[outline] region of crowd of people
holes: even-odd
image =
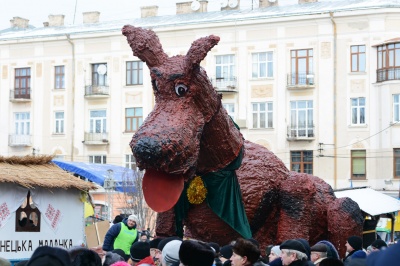
[[[217,243],[191,239],[182,239],[178,237],[158,238],[151,239],[148,230],[137,231],[136,217],[132,215],[111,226],[105,237],[103,246],[99,248],[88,248],[80,246],[74,247],[68,250],[58,247],[41,246],[36,249],[29,260],[16,263],[15,266],[117,266],[262,266],[369,266],[400,265],[400,242],[389,247],[384,241],[379,239],[375,241],[367,248],[363,249],[362,237],[356,236],[347,237],[346,245],[346,256],[341,259],[335,246],[325,240],[315,243],[311,246],[306,239],[289,239],[277,245],[269,245],[262,253],[258,242],[254,239],[236,239],[227,245],[221,247]],[[11,266],[10,262],[0,258],[0,266]]]

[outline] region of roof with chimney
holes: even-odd
[[[234,21],[238,22],[262,19],[268,19],[298,16],[325,14],[359,10],[380,9],[392,8],[396,9],[400,8],[400,0],[340,0],[338,1],[325,1],[288,5],[281,6],[277,5],[273,6],[256,8],[252,10],[226,10],[206,12],[199,12],[184,14],[161,16],[155,16],[120,20],[90,23],[84,23],[80,25],[69,25],[59,24],[56,26],[47,26],[34,28],[30,26],[24,28],[14,27],[0,31],[0,41],[14,40],[19,39],[47,37],[55,37],[70,34],[78,35],[82,34],[120,31],[124,24],[130,24],[139,27],[150,28],[154,29],[192,25],[225,23]]]

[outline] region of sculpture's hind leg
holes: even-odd
[[[362,236],[363,227],[363,223],[364,219],[360,213],[358,204],[349,198],[337,198],[328,205],[328,213],[327,211],[328,219],[328,239],[337,249],[342,258],[345,254],[346,250],[345,246],[346,240],[349,236],[357,235],[355,236]]]

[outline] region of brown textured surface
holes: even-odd
[[[289,172],[282,161],[264,147],[243,140],[241,133],[235,128],[225,109],[221,107],[221,98],[213,88],[205,71],[198,65],[219,40],[215,35],[198,39],[193,43],[186,56],[167,57],[162,48],[157,36],[151,31],[126,25],[123,30],[134,54],[146,62],[150,69],[156,103],[155,108],[132,139],[130,145],[141,169],[153,169],[171,174],[167,179],[182,173],[188,182],[196,174],[203,174],[225,168],[238,154],[244,144],[245,152],[242,164],[237,173],[246,213],[255,239],[259,241],[262,249],[271,244],[276,244],[290,238],[303,238],[309,240],[311,246],[320,240],[328,240],[338,247],[340,254],[344,255],[344,243],[349,235],[362,235],[362,216],[357,204],[349,199],[336,199],[330,186],[321,179],[310,175]],[[216,216],[206,204],[191,205],[185,223],[189,236],[205,241],[213,241],[223,245],[238,237],[237,233]],[[175,235],[174,213],[172,209],[158,215],[156,233],[161,236]],[[175,89],[185,85],[188,89],[186,93],[177,93]]]

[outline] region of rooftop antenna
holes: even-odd
[[[197,11],[199,9],[201,5],[199,1],[195,0],[191,3],[191,8],[193,11]]]

